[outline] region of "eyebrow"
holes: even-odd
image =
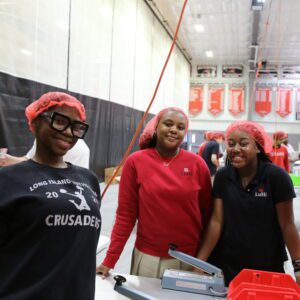
[[[168,118],[168,119],[163,120],[163,122],[173,122],[174,124],[174,121],[173,120]],[[180,122],[179,125],[182,125],[186,126],[186,123],[184,122]]]

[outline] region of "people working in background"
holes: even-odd
[[[210,134],[210,141],[207,142],[202,152],[202,157],[206,163],[210,171],[210,173],[212,177],[215,175],[216,171],[219,166],[220,148],[219,144],[220,145],[224,140],[224,134],[221,132],[215,131]]]
[[[282,142],[282,146],[286,147],[286,148],[288,152],[288,157],[290,165],[290,170],[294,169],[293,168],[293,163],[297,160],[299,155],[297,151],[296,152],[294,148],[289,142],[288,134],[286,133],[285,132],[285,136]]]
[[[42,96],[26,108],[26,115],[30,128],[36,139],[36,151],[32,159],[9,166],[0,169],[0,188],[1,192],[0,207],[0,299],[43,299],[47,300],[84,299],[93,300],[95,291],[96,251],[101,225],[101,219],[99,210],[100,190],[97,178],[90,170],[70,164],[64,161],[64,155],[75,145],[78,140],[83,138],[88,129],[84,107],[77,99],[67,94],[59,92],[50,92]]]
[[[273,163],[281,167],[287,171],[288,173],[290,172],[290,168],[288,156],[288,151],[286,147],[282,146],[282,144],[286,137],[285,133],[281,131],[278,131],[273,134],[273,146],[272,150],[269,154],[269,157]]]
[[[141,276],[160,278],[165,268],[187,269],[191,267],[175,259],[170,258],[168,254],[169,243],[174,243],[185,253],[195,256],[202,240],[202,235],[210,216],[212,207],[211,188],[211,181],[209,171],[204,161],[195,154],[179,148],[188,129],[188,120],[184,112],[177,108],[168,108],[163,110],[147,124],[140,138],[140,150],[130,155],[127,159],[122,171],[119,193],[119,201],[116,215],[116,219],[111,236],[111,242],[105,259],[102,264],[97,270],[105,278],[108,274],[109,270],[115,266],[132,231],[137,220],[137,235],[131,263],[131,274]]]
[[[198,152],[198,155],[202,157],[203,150],[205,146],[207,143],[208,142],[209,142],[211,138],[211,134],[214,133],[210,131],[206,131],[203,136],[204,140],[200,145]]]
[[[198,256],[201,260],[206,260],[222,269],[224,273],[226,285],[244,268],[277,272],[284,272],[283,264],[287,257],[285,249],[286,244],[293,261],[295,274],[298,284],[300,284],[300,241],[298,232],[294,223],[293,210],[294,187],[288,174],[281,168],[271,163],[266,153],[272,150],[272,141],[260,125],[250,122],[234,122],[226,129],[227,153],[227,165],[218,171],[215,177],[213,189],[214,209],[201,247]]]
[[[80,166],[89,169],[90,150],[88,146],[84,141],[83,139],[79,139],[73,148],[72,148],[64,155],[63,160],[70,163],[74,165]],[[0,158],[0,166],[7,166],[24,161],[25,161],[33,157],[36,151],[36,139],[32,147],[26,155],[21,157],[14,156],[7,154],[2,155]]]

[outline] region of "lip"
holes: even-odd
[[[72,147],[73,143],[73,141],[71,141],[64,139],[60,138],[56,138],[56,143],[58,147],[64,149],[68,149]]]
[[[177,139],[177,136],[172,136],[168,135],[167,138],[169,140],[173,141],[177,141],[178,137]]]
[[[236,155],[232,156],[231,157],[231,161],[233,162],[237,162],[238,163],[244,161],[244,157],[243,156],[239,156]]]

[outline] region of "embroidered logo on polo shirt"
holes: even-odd
[[[266,193],[263,187],[259,187],[261,188],[258,188],[257,192],[255,192],[255,197],[268,197],[267,192]]]
[[[192,171],[188,170],[190,169],[186,167],[182,170],[184,171],[180,173],[182,174],[180,175],[185,176],[192,176],[193,175]]]

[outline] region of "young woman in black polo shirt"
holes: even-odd
[[[218,171],[215,177],[213,190],[214,200],[214,210],[201,248],[198,253],[198,257],[203,260],[208,260],[223,270],[227,285],[244,268],[263,270],[274,272],[284,272],[283,264],[287,257],[285,249],[286,244],[293,261],[297,283],[300,284],[300,239],[294,221],[292,200],[295,196],[293,185],[286,171],[270,162],[266,154],[266,148],[272,148],[272,142],[261,126],[251,122],[235,122],[230,125],[226,131],[227,149],[227,165]]]

